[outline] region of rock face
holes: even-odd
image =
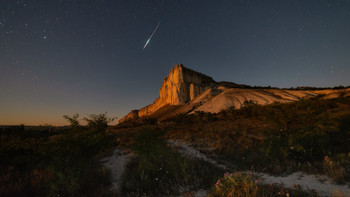
[[[202,112],[217,113],[223,110],[226,110],[232,107],[238,109],[245,105],[246,100],[261,105],[265,105],[275,103],[283,103],[297,101],[301,99],[316,97],[320,96],[325,99],[330,98],[336,98],[341,96],[346,97],[350,96],[350,88],[337,90],[328,89],[320,90],[298,90],[271,88],[253,88],[249,86],[237,84],[229,82],[216,82],[210,77],[187,68],[182,65],[176,65],[164,80],[160,90],[160,97],[155,100],[152,104],[138,110],[133,110],[118,122],[123,122],[127,120],[133,120],[146,116],[161,121],[167,118],[173,117],[179,114],[189,114],[197,112]]]
[[[131,110],[133,111],[129,112],[126,116],[119,120],[121,121],[118,122],[124,122],[122,121],[136,119],[139,117],[138,114],[139,110]]]
[[[212,84],[216,82],[210,77],[184,67],[183,65],[176,65],[170,72],[168,76],[164,80],[163,84],[160,90],[160,98],[162,102],[172,105],[176,105],[183,104],[191,100],[210,87],[211,83]]]
[[[134,110],[127,115],[118,122],[122,122],[126,120],[136,119],[140,117],[146,116],[151,114],[162,107],[166,105],[181,105],[192,100],[199,95],[217,83],[210,77],[200,73],[187,68],[180,64],[172,68],[168,76],[164,80],[160,90],[160,97],[156,99],[153,103],[139,110]]]

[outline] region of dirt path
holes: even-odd
[[[246,173],[250,173],[258,177],[260,182],[268,184],[276,183],[281,184],[287,188],[292,188],[298,185],[304,190],[314,190],[321,196],[331,196],[336,194],[340,194],[345,197],[350,197],[350,189],[349,184],[345,185],[337,185],[333,183],[332,179],[326,176],[314,175],[308,175],[301,172],[296,172],[288,176],[284,177],[271,176],[271,175],[264,173],[251,172],[247,171]],[[202,159],[209,162],[218,167],[223,169],[227,169],[226,166],[219,164],[215,161],[209,158],[205,155],[201,153],[197,150],[182,142],[169,140],[169,144],[173,147],[177,147],[177,150],[184,155],[197,158]]]
[[[121,181],[121,177],[123,174],[125,170],[126,164],[128,163],[132,156],[131,154],[127,154],[126,152],[121,150],[117,147],[116,147],[113,154],[109,157],[103,158],[101,161],[105,167],[112,171],[111,172],[113,180],[113,184],[111,189],[114,191],[118,191],[120,186]]]
[[[259,176],[261,181],[268,184],[273,183],[277,183],[281,184],[285,187],[288,188],[292,188],[296,186],[296,185],[300,185],[303,190],[314,190],[321,196],[331,196],[337,194],[335,193],[339,193],[343,196],[349,197],[350,195],[350,190],[349,186],[345,185],[337,185],[332,183],[332,181],[329,177],[320,175],[311,175],[305,174],[301,172],[297,172],[285,177],[277,177],[273,176],[263,173],[254,173],[254,175]]]
[[[190,157],[198,158],[208,162],[216,166],[225,170],[227,167],[221,164],[219,164],[215,161],[209,158],[205,155],[201,153],[197,150],[181,142],[177,141],[168,140],[168,142],[172,147],[177,148],[177,149],[180,153]]]

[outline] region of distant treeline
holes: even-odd
[[[228,88],[232,88],[249,89],[277,89],[294,90],[316,90],[333,89],[343,89],[350,88],[350,86],[342,86],[326,87],[315,87],[303,86],[299,86],[295,88],[294,87],[288,88],[281,88],[270,86],[253,86],[242,84],[238,84],[230,82],[224,81],[220,81],[222,82],[218,82],[218,84]]]
[[[20,125],[10,125],[12,126],[4,125],[0,125],[0,131],[6,131],[17,130],[15,131],[20,130],[24,130],[25,128],[26,127],[22,124]]]
[[[0,125],[0,135],[4,134],[17,133],[21,133],[29,130],[31,131],[33,130],[42,132],[42,131],[46,132],[48,131],[52,131],[60,129],[67,129],[70,127],[66,126],[53,126],[49,125],[39,126],[27,126],[22,124],[20,125],[10,125],[12,126],[6,125]]]
[[[350,88],[350,86],[342,86],[326,87],[314,87],[303,86],[294,88],[293,87],[289,88],[285,88],[285,89],[296,90],[318,90],[333,89],[335,90],[340,89],[345,89]]]
[[[68,127],[39,126],[26,126],[22,124],[23,125],[5,126],[1,126],[0,129],[0,136],[4,137],[9,136],[14,136],[14,135],[23,137],[24,138],[30,138],[47,137],[68,129]]]
[[[316,87],[302,86],[287,88],[282,88],[267,86],[246,86],[243,88],[252,89],[276,89],[293,90],[320,90],[331,89],[335,90],[340,89],[345,89],[350,88],[350,86],[342,86],[326,87]]]

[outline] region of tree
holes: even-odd
[[[71,127],[75,129],[81,127],[81,126],[78,120],[79,116],[79,114],[76,114],[71,117],[67,115],[64,115],[63,118],[67,120],[70,124]]]
[[[116,117],[110,118],[111,117],[107,117],[107,113],[104,113],[100,114],[97,115],[95,114],[90,115],[89,118],[84,117],[86,118],[82,119],[86,121],[88,125],[87,125],[89,129],[100,132],[105,132],[108,126],[108,122],[109,123],[116,119]]]

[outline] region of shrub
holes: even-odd
[[[105,132],[108,126],[108,124],[116,119],[116,117],[107,117],[107,113],[102,113],[100,114],[93,114],[88,117],[83,118],[83,120],[87,122],[87,126],[89,130],[97,131],[103,133]],[[76,131],[80,128],[82,127],[78,119],[79,118],[79,114],[76,114],[72,116],[64,115],[63,118],[65,119],[69,122],[72,129]]]
[[[81,126],[78,119],[79,118],[79,114],[76,114],[72,116],[71,117],[67,115],[64,115],[63,118],[67,120],[70,124],[70,125],[73,129],[77,129],[77,128],[81,127]]]
[[[225,173],[224,177],[218,180],[216,183],[212,193],[212,196],[223,197],[236,197],[257,196],[258,191],[258,187],[251,175],[245,174],[238,172],[231,174]]]
[[[326,156],[325,155],[323,166],[324,166],[324,170],[327,175],[332,178],[336,181],[340,182],[344,180],[345,170],[345,169],[340,166],[338,162],[332,161],[330,157]]]
[[[200,187],[210,187],[215,181],[215,180],[222,171],[216,167],[203,160],[188,158],[183,156],[179,153],[168,146],[166,142],[160,138],[164,135],[164,131],[154,130],[150,128],[147,128],[135,133],[133,143],[129,146],[138,156],[128,163],[127,169],[122,178],[121,191],[124,196],[167,196],[186,191],[191,191]]]
[[[108,193],[111,182],[108,173],[99,162],[98,158],[106,152],[110,151],[115,145],[114,136],[104,134],[85,129],[81,126],[79,130],[67,129],[58,129],[53,131],[43,130],[34,130],[41,128],[37,128],[23,132],[18,128],[20,130],[4,135],[0,136],[0,164],[0,192],[1,196],[84,196],[108,196],[100,192]],[[78,120],[75,115],[73,119]]]
[[[88,117],[90,118],[86,118],[86,117],[82,120],[85,120],[88,124],[88,128],[91,130],[98,131],[104,133],[108,126],[108,123],[112,122],[115,118],[111,118],[107,117],[107,113],[104,113],[100,114],[93,114]]]
[[[218,179],[215,185],[209,193],[209,197],[264,197],[269,196],[273,197],[286,196],[299,196],[297,197],[315,196],[313,197],[319,196],[314,190],[308,191],[303,191],[300,186],[301,185],[296,185],[293,189],[289,189],[285,188],[280,184],[262,184],[255,180],[252,175],[247,174],[239,172],[228,174],[226,172],[223,178]]]

